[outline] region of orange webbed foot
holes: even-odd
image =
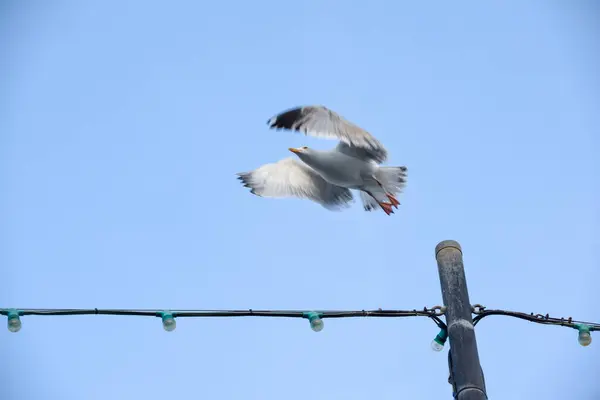
[[[394,195],[388,194],[387,195],[387,196],[391,203],[391,205],[395,207],[397,209],[400,204],[400,203]]]
[[[393,204],[389,203],[382,202],[378,204],[382,207],[382,208],[384,212],[388,215],[393,214],[394,212],[392,206],[392,205]]]

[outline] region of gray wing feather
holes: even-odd
[[[336,147],[336,150],[349,156],[363,160],[371,160],[377,163],[380,163],[384,160],[382,160],[374,155],[373,156],[373,152],[368,149],[360,147],[355,147],[348,144],[342,141],[340,141]]]
[[[251,193],[263,197],[273,197],[277,198],[292,197],[305,198],[316,202],[329,209],[336,209],[345,206],[354,199],[349,189],[331,184],[326,181],[307,165],[290,157],[271,164],[266,164],[252,171],[237,174],[244,186],[251,189]]]
[[[335,138],[348,145],[343,149],[354,148],[356,156],[361,155],[363,159],[371,159],[379,163],[384,162],[387,158],[387,151],[377,139],[365,130],[352,123],[333,111],[323,106],[306,106],[290,109],[279,114],[269,120],[268,124],[270,128],[291,130],[301,132],[307,135],[328,138]]]

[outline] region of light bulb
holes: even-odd
[[[589,327],[586,325],[578,325],[578,341],[581,346],[587,346],[591,344],[592,339]]]
[[[176,326],[176,322],[174,317],[172,313],[168,312],[164,312],[162,313],[161,314],[162,322],[164,330],[169,332],[175,330]]]
[[[8,318],[7,325],[9,331],[14,333],[18,332],[21,328],[21,323],[18,311],[14,310],[10,310],[7,315]]]
[[[431,346],[432,350],[436,351],[437,352],[442,351],[444,347],[444,344],[440,343],[435,339],[431,341]]]
[[[592,340],[590,332],[580,332],[578,336],[578,341],[580,345],[585,346],[587,346],[592,343],[591,342]]]
[[[324,326],[322,319],[318,318],[316,318],[310,321],[310,323],[311,329],[316,332],[318,332],[322,330]]]
[[[322,319],[320,314],[315,312],[306,312],[308,313],[303,313],[303,317],[308,319],[310,323],[310,326],[313,331],[318,332],[322,330],[324,326],[324,323]]]
[[[431,346],[432,350],[438,352],[442,350],[447,339],[447,330],[445,329],[441,329],[440,331],[433,340],[432,339]]]

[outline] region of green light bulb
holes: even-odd
[[[590,327],[586,325],[580,324],[582,325],[577,325],[578,333],[578,343],[582,346],[587,346],[591,344],[592,339],[590,329]]]
[[[431,348],[435,351],[439,352],[439,351],[443,350],[445,342],[446,342],[448,336],[447,334],[447,330],[445,329],[441,329],[440,331],[432,341],[431,344]]]
[[[164,330],[170,332],[176,329],[176,323],[174,315],[170,312],[164,312],[160,313]]]
[[[7,322],[7,326],[9,331],[14,333],[18,332],[21,328],[21,323],[19,313],[17,310],[11,309],[12,310],[9,310],[7,315],[8,319]]]
[[[324,323],[321,318],[321,314],[314,312],[305,312],[307,313],[303,313],[303,317],[308,319],[310,323],[311,329],[316,332],[318,332],[322,330],[324,326]]]

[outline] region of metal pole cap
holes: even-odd
[[[436,258],[441,250],[448,248],[452,248],[456,249],[462,253],[462,249],[460,245],[457,241],[451,240],[446,240],[442,241],[436,246],[435,251]]]

